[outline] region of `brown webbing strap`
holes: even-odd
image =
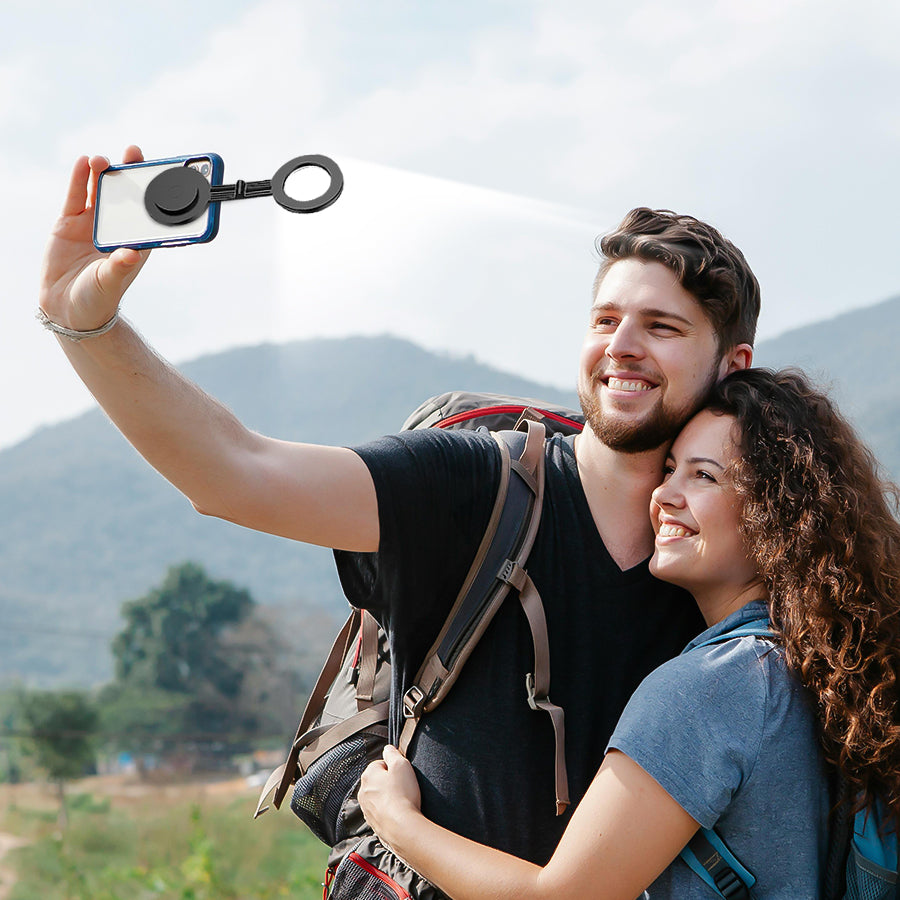
[[[328,693],[341,667],[349,649],[351,639],[360,626],[361,610],[353,609],[336,637],[307,703],[295,736],[295,741],[306,731],[321,711]]]
[[[538,487],[536,479],[532,473],[519,460],[513,459],[510,462],[511,468],[514,469],[535,495],[538,493]]]
[[[546,428],[541,424],[528,419],[523,419],[521,423],[525,426],[526,440],[525,446],[517,462],[524,466],[533,479],[528,484],[536,494],[538,500],[543,500],[544,468],[543,457],[546,435]]]
[[[346,739],[363,730],[372,730],[370,727],[387,720],[389,707],[389,699],[369,707],[332,726],[325,726],[322,730],[314,729],[306,736],[299,748],[298,765],[301,773],[305,773],[309,764],[320,758],[323,754]],[[324,736],[324,740],[319,738],[320,733]]]
[[[328,693],[342,665],[349,647],[350,640],[360,626],[361,610],[353,609],[335,639],[331,649],[308,700],[296,732],[291,750],[285,763],[273,772],[267,784],[280,772],[280,780],[273,798],[273,804],[278,810],[294,779],[299,751],[295,745],[322,710]],[[256,816],[261,815],[268,807],[264,809],[260,808],[271,788],[264,787],[258,806]]]
[[[416,677],[414,684],[433,681],[433,674],[429,671],[437,667],[443,675],[447,673],[441,665],[436,652],[450,627],[460,607],[468,595],[474,581],[481,569],[485,558],[493,542],[505,504],[510,474],[510,456],[507,446],[501,441],[497,441],[501,454],[501,466],[500,481],[489,521],[470,568],[442,629],[425,658],[425,662]],[[406,755],[417,726],[419,715],[405,719],[397,744],[400,752]]]
[[[256,819],[270,808],[268,805],[263,805],[267,801],[269,793],[276,788],[282,779],[287,764],[283,763],[270,774],[262,790],[253,818]]]
[[[349,737],[362,730],[380,734],[387,740],[387,727],[378,723],[384,722],[388,714],[389,700],[369,707],[334,726],[323,726],[305,733],[294,745],[288,762],[284,763],[271,773],[262,790],[254,816],[255,819],[268,810],[268,806],[263,806],[272,790],[284,781],[291,758],[295,760],[290,771],[291,776],[289,784],[293,783],[293,772],[298,769],[304,774],[308,765]],[[326,740],[319,740],[313,748],[309,746],[325,735]],[[276,808],[280,808],[283,796],[277,800]]]
[[[570,803],[565,754],[565,737],[564,710],[549,700],[550,668],[550,655],[547,622],[542,600],[533,582],[521,565],[524,561],[522,552],[517,562],[501,576],[516,589],[531,630],[534,653],[534,673],[527,680],[528,702],[533,709],[547,711],[553,725],[555,737],[555,763],[556,809],[557,815],[562,814]],[[542,503],[544,482],[543,453],[543,440],[536,440],[533,431],[529,428],[527,441],[521,457],[521,463],[536,474],[536,503]],[[541,518],[535,515],[529,525],[529,531],[523,542],[523,547],[530,551]]]
[[[274,788],[280,789],[273,798],[273,804],[279,809],[289,786],[295,782],[295,772],[305,773],[309,765],[346,739],[363,730],[381,735],[386,741],[388,734],[386,725],[381,725],[388,717],[389,701],[372,705],[336,725],[318,727],[305,732],[295,741],[287,761],[271,773],[261,792],[254,818],[267,811],[269,807],[263,805]]]
[[[530,627],[534,649],[534,673],[525,678],[528,702],[532,709],[545,711],[550,715],[555,735],[555,775],[557,815],[562,814],[570,803],[565,755],[565,735],[564,712],[562,708],[552,703],[549,698],[550,668],[549,642],[545,612],[539,593],[531,579],[523,569],[518,567],[514,577],[522,584],[518,589],[520,601]]]
[[[379,645],[378,625],[373,616],[363,612],[361,626],[360,651],[356,693],[357,707],[362,710],[372,705],[374,698]]]
[[[564,711],[549,700],[550,658],[546,619],[540,595],[530,578],[522,567],[527,559],[538,529],[543,498],[545,429],[531,420],[526,426],[526,442],[519,459],[510,459],[510,468],[514,470],[536,496],[526,532],[520,543],[515,560],[507,560],[496,578],[517,590],[531,630],[535,661],[534,673],[528,679],[528,702],[533,709],[547,711],[553,725],[555,736],[556,813],[561,814],[569,804],[569,798],[565,752]],[[418,685],[429,686],[437,680],[443,683],[442,690],[458,672],[448,673],[442,665],[436,651],[457,609],[459,597],[447,624],[429,654],[408,694],[415,702],[412,709],[406,708],[407,715],[398,743],[401,752],[406,753],[423,712],[436,706]],[[483,541],[464,589],[468,589],[476,563],[480,567],[487,552]],[[469,643],[474,646],[484,629],[483,621]],[[458,670],[468,657],[466,653],[453,669]],[[491,612],[483,618],[490,619]],[[505,445],[498,439],[502,449]]]

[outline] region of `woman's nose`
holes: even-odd
[[[678,507],[683,505],[683,497],[673,477],[669,477],[651,492],[651,501],[661,508],[666,506],[673,507]]]

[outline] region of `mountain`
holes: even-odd
[[[17,677],[44,684],[101,682],[110,676],[109,640],[118,627],[120,603],[142,595],[161,580],[168,566],[188,559],[202,563],[213,578],[226,578],[249,589],[258,602],[290,610],[298,646],[303,644],[303,620],[339,614],[343,601],[329,551],[255,533],[200,515],[138,456],[98,410],[40,431],[0,455],[0,572],[0,678]],[[188,376],[232,408],[249,427],[276,437],[342,445],[353,444],[396,430],[423,398],[452,389],[493,391],[576,405],[575,396],[480,364],[473,359],[430,353],[404,340],[383,337],[309,341],[250,347],[204,357],[181,367]],[[900,297],[796,330],[758,345],[755,360],[758,365],[803,367],[821,384],[830,388],[891,474],[900,477],[900,355],[893,346],[900,329]]]
[[[101,682],[112,674],[108,642],[119,626],[120,603],[140,596],[160,581],[169,565],[187,560],[199,561],[214,578],[227,578],[248,589],[259,603],[291,608],[294,621],[304,609],[320,618],[323,610],[338,615],[344,603],[329,551],[250,531],[196,513],[184,497],[153,471],[98,410],[43,430],[0,454],[0,571],[4,572],[0,585],[0,678],[16,677],[45,684]],[[547,387],[464,358],[435,354],[394,337],[307,341],[245,348],[208,356],[181,367],[189,377],[232,409],[249,427],[275,437],[341,445],[356,444],[398,429],[411,411],[429,396],[453,389],[499,392],[576,405],[575,394]]]
[[[793,366],[802,368],[833,395],[842,411],[849,416],[891,477],[900,480],[900,355],[897,344],[900,333],[900,295],[872,306],[859,309],[791,331],[760,344],[755,355],[755,364],[773,367]]]

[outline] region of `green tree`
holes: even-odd
[[[220,640],[224,630],[239,623],[248,615],[254,605],[250,594],[229,582],[211,580],[201,566],[188,562],[169,569],[162,584],[141,598],[124,604],[122,611],[126,626],[113,641],[112,648],[115,659],[117,677],[120,681],[180,693],[195,693],[199,681],[206,681],[225,696],[234,697],[240,689],[242,674],[223,651]]]
[[[101,693],[105,729],[116,736],[116,744],[133,752],[156,750],[164,753],[191,738],[206,746],[234,744],[231,738],[236,732],[246,734],[256,727],[255,713],[238,702],[245,676],[244,658],[232,648],[231,637],[256,607],[249,593],[227,581],[212,580],[200,565],[189,562],[170,568],[161,584],[146,595],[123,605],[124,628],[112,642],[117,680]]]
[[[97,707],[84,693],[75,691],[52,692],[38,691],[23,694],[21,698],[21,715],[38,764],[57,787],[60,804],[60,825],[63,829],[68,822],[65,798],[65,782],[88,773],[95,764],[94,738],[99,724]]]

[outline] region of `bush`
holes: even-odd
[[[33,835],[33,844],[10,853],[5,862],[19,875],[9,900],[121,900],[257,900],[275,900],[279,898],[320,898],[327,851],[289,812],[270,813],[255,822],[251,819],[253,802],[249,796],[229,799],[203,795],[202,791],[186,787],[182,796],[173,800],[162,792],[149,792],[137,802],[94,798],[90,793],[80,793],[70,808],[70,825],[62,837],[53,824],[23,808],[22,800],[0,818],[0,829],[27,826],[17,833]]]

